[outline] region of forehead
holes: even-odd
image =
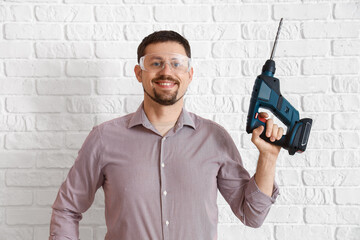
[[[144,54],[161,53],[168,52],[172,53],[176,53],[181,54],[186,56],[186,52],[183,46],[179,43],[171,41],[166,41],[168,42],[161,42],[149,44],[145,49],[145,50]]]

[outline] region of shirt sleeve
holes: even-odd
[[[244,224],[244,225],[256,228],[262,225],[269,211],[271,206],[275,201],[280,192],[278,186],[275,182],[271,198],[261,191],[256,184],[254,176],[250,178],[249,174],[243,166],[239,152],[229,134],[224,129],[224,137],[221,141],[223,146],[224,153],[221,155],[223,156],[222,163],[219,170],[217,180],[219,191],[230,206],[233,212]]]
[[[91,131],[84,142],[73,165],[70,170],[66,179],[61,186],[56,199],[52,207],[53,209],[50,226],[50,235],[49,240],[79,240],[79,222],[82,218],[82,214],[90,207],[94,200],[95,194],[98,188],[102,185],[104,178],[101,169],[100,162],[102,145],[101,141],[100,132],[97,125]]]

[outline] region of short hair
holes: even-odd
[[[185,38],[178,33],[174,31],[168,30],[163,30],[161,31],[157,31],[151,34],[144,38],[138,47],[137,52],[137,59],[138,63],[140,62],[140,58],[145,55],[145,48],[150,44],[154,43],[171,41],[176,42],[180,44],[184,47],[186,54],[190,59],[191,57],[191,51],[189,43]]]

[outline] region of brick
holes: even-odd
[[[73,164],[76,158],[77,154],[76,152],[51,152],[47,151],[45,152],[40,152],[37,156],[36,163],[36,167],[39,168],[47,168],[52,169],[50,168],[61,169],[70,169],[70,168]]]
[[[87,132],[73,133],[67,133],[65,139],[65,146],[69,149],[73,149],[75,150],[80,149],[86,138],[89,134],[89,131],[85,131]]]
[[[337,224],[335,225],[344,224],[358,224],[360,221],[360,209],[353,207],[343,207],[323,206],[318,206],[314,207],[305,207],[305,222],[312,224]]]
[[[328,75],[343,74],[356,74],[360,71],[358,67],[359,63],[358,59],[354,58],[334,58],[332,59],[307,59],[303,60],[303,65],[302,70],[303,74],[308,75],[315,75],[324,74]]]
[[[37,85],[37,91],[39,95],[91,95],[92,91],[92,81],[88,79],[67,78],[65,79],[59,78],[61,79],[38,79],[37,82],[36,87]]]
[[[0,116],[0,131],[7,131],[11,132],[16,131],[31,131],[35,130],[35,116],[31,115],[10,114],[8,115],[4,115]]]
[[[246,40],[271,40],[273,41],[276,35],[278,27],[278,22],[270,23],[249,23],[245,22],[247,23],[242,24],[241,33],[242,33],[242,37]],[[286,22],[288,23],[282,25],[281,30],[279,37],[279,42],[280,40],[291,39],[295,39],[299,38],[300,30],[300,25],[297,23]]]
[[[81,43],[73,42],[75,43],[55,42],[42,42],[40,43],[36,43],[35,48],[37,58],[52,58],[61,59],[76,58],[74,59],[81,58],[88,58],[92,57],[92,51],[93,53],[92,47],[90,43]]]
[[[312,186],[360,186],[360,170],[352,169],[337,169],[335,170],[304,170],[302,176],[303,181],[305,185]]]
[[[302,34],[304,38],[358,38],[358,36],[360,32],[360,23],[358,22],[308,22],[302,24]]]
[[[168,4],[181,3],[181,0],[124,0],[124,3],[129,4]],[[193,4],[193,1],[192,2]]]
[[[278,240],[289,240],[287,239],[297,240],[310,239],[325,240],[332,239],[333,234],[332,229],[330,226],[324,226],[302,225],[277,225],[279,226],[275,226],[275,239]]]
[[[37,204],[41,206],[51,206],[54,202],[56,198],[58,191],[59,190],[38,190],[36,191],[35,192],[35,200],[36,204]]]
[[[215,113],[232,113],[241,111],[240,106],[241,108],[240,101],[242,99],[235,96],[230,97],[226,96],[218,96],[220,97],[208,96],[196,97],[188,96],[185,100],[186,105],[186,109],[191,112]]]
[[[341,240],[345,239],[348,240],[358,240],[360,235],[360,227],[337,227],[336,232],[336,236],[335,234],[336,240]]]
[[[0,6],[0,22],[17,22],[24,21],[24,22],[33,20],[32,19],[32,14],[30,6],[20,5],[7,5],[9,6],[3,5],[5,6]]]
[[[7,111],[14,113],[15,112],[19,113],[42,112],[52,113],[59,112],[63,111],[65,108],[65,99],[62,97],[34,97],[30,96],[32,97],[8,97],[6,100],[6,107]]]
[[[97,80],[96,84],[97,88],[97,93],[100,95],[115,94],[128,95],[139,94],[139,95],[143,94],[143,89],[141,83],[139,83],[136,79],[132,78],[122,78],[117,80],[111,79],[105,79]]]
[[[19,151],[13,152],[6,151],[4,152],[0,152],[0,160],[1,158],[0,164],[0,168],[9,168],[7,169],[14,168],[32,168],[34,165],[36,159],[36,155],[35,153],[27,152],[17,152]]]
[[[273,205],[270,209],[269,215],[267,216],[266,221],[266,222],[271,223],[298,223],[299,221],[302,217],[302,209],[296,206],[279,206]]]
[[[300,179],[300,174],[296,171],[298,170],[278,170],[277,173],[275,180],[279,186],[299,186],[301,182]]]
[[[63,179],[63,173],[60,171],[54,171],[24,170],[8,170],[6,174],[6,182],[7,186],[20,187],[50,187],[52,186],[57,187],[62,183]]]
[[[31,190],[27,190],[9,189],[1,189],[0,192],[0,206],[9,206],[28,205],[32,205],[33,201],[33,194]]]
[[[146,6],[129,6],[131,7],[123,6],[99,6],[95,7],[95,17],[96,21],[101,22],[149,22],[151,19],[151,8]]]
[[[143,102],[144,97],[142,96],[129,96],[125,98],[125,110],[124,108],[125,113],[123,114],[126,114],[134,112],[138,109],[139,105]]]
[[[31,224],[31,225],[42,224],[47,224],[50,222],[51,216],[51,209],[45,209],[39,208],[37,209],[33,208],[31,209],[7,209],[6,212],[6,223],[10,225]]]
[[[305,111],[309,111],[332,112],[353,111],[357,111],[358,110],[358,106],[360,106],[360,96],[354,95],[348,94],[350,95],[309,95],[303,98],[302,104]]]
[[[88,224],[105,225],[104,210],[103,208],[91,208],[83,214],[82,224]]]
[[[203,59],[210,58],[211,56],[211,44],[210,42],[202,41],[190,41],[191,51],[191,58],[194,59],[200,58]]]
[[[23,58],[29,58],[32,54],[32,46],[30,43],[16,42],[0,42],[0,58],[4,59]]]
[[[71,113],[112,113],[121,112],[123,109],[124,101],[122,98],[116,97],[97,98],[93,97],[89,98],[90,97],[71,97],[73,98],[67,100],[67,110]]]
[[[360,41],[358,40],[354,40],[349,39],[345,40],[334,40],[332,44],[332,52],[334,56],[359,56],[360,54]]]
[[[9,61],[5,62],[5,72],[8,77],[58,77],[61,75],[62,67],[61,62],[57,61],[35,60],[18,60],[16,61]]]
[[[335,20],[336,19],[349,19],[353,20],[356,19],[360,19],[360,3],[358,2],[354,2],[356,3],[339,3],[335,4],[334,13]]]
[[[360,151],[352,150],[348,149],[344,151],[335,151],[333,157],[333,165],[336,167],[360,167]]]
[[[219,224],[218,229],[218,233],[219,239],[235,239],[239,237],[240,235],[242,240],[249,240],[258,239],[267,240],[271,240],[271,231],[270,226],[263,226],[260,228],[254,229],[256,228],[251,228],[243,226],[242,223],[240,223],[236,222],[236,224],[224,225]]]
[[[312,132],[311,134],[311,138],[308,143],[308,148],[311,149],[332,149],[336,148],[341,149],[354,149],[359,147],[360,142],[360,138],[358,133],[356,132],[337,132],[333,133],[329,132],[321,133],[316,132]]]
[[[239,60],[235,59],[233,60],[203,60],[205,61],[200,60],[195,62],[193,68],[194,66],[194,77],[231,77],[240,76],[241,63]]]
[[[276,50],[276,57],[306,57],[323,56],[327,56],[330,52],[330,42],[325,40],[293,40],[289,41],[279,41]]]
[[[9,23],[4,25],[4,38],[10,40],[16,39],[23,40],[60,40],[62,37],[62,29],[60,25],[56,24],[42,24],[36,23],[38,24],[18,23]]]
[[[29,239],[29,235],[31,238],[33,234],[33,228],[31,227],[16,227],[2,226],[4,227],[0,227],[0,230],[2,239],[22,240]]]
[[[116,61],[103,61],[91,60],[85,61],[81,60],[77,61],[71,60],[73,61],[67,61],[66,68],[66,74],[69,76],[80,77],[78,76],[85,77],[117,77],[122,76],[122,70],[121,63]]]
[[[227,21],[243,22],[246,21],[265,21],[269,19],[270,15],[269,13],[270,13],[269,9],[267,5],[218,5],[214,7],[214,19],[216,22]]]
[[[331,5],[327,3],[306,4],[302,3],[304,4],[281,4],[275,5],[273,6],[274,16],[275,19],[285,18],[287,20],[309,20],[324,19],[328,19],[331,15]]]
[[[189,40],[201,40],[205,41],[226,40],[236,40],[240,38],[240,25],[238,24],[233,24],[227,23],[229,24],[184,24],[184,37]]]
[[[307,149],[305,153],[299,154],[297,154],[293,155],[290,159],[288,154],[283,155],[278,157],[277,164],[280,167],[302,168],[301,169],[308,167],[320,167],[322,168],[331,166],[331,153],[327,150],[317,150]]]
[[[205,78],[197,78],[192,81],[188,88],[187,95],[202,95],[211,94],[212,90],[211,89],[212,82],[209,79]]]
[[[330,113],[306,113],[306,115],[304,114],[305,115],[300,114],[300,118],[306,117],[309,118],[313,119],[313,121],[311,129],[312,131],[323,130],[330,130],[331,128],[332,122],[332,118]]]
[[[30,79],[18,78],[10,78],[12,79],[6,78],[0,78],[0,94],[7,95],[29,95],[34,93],[35,88],[35,84],[34,80]]]
[[[130,77],[134,79],[134,80],[136,79],[134,71],[135,64],[136,65],[138,64],[136,59],[132,59],[130,60],[126,60],[124,68],[124,76],[126,77]]]
[[[360,93],[360,77],[358,76],[335,76],[333,80],[333,91],[337,93]]]
[[[341,205],[360,205],[360,200],[359,202],[360,196],[360,188],[336,188],[334,192],[335,197],[335,203]]]
[[[283,94],[304,94],[313,93],[311,94],[319,93],[323,93],[323,94],[327,93],[331,90],[332,86],[332,82],[330,77],[324,76],[299,76],[297,77],[281,77],[280,80],[280,89]]]
[[[153,31],[150,32],[152,33],[154,31],[160,31],[165,29],[166,30],[170,30],[180,33],[178,34],[182,34],[182,25],[181,25],[176,22],[169,22],[171,23],[165,22],[154,22],[153,25]],[[146,36],[148,35],[144,35],[144,37]]]
[[[240,78],[217,78],[213,80],[212,89],[212,93],[218,95],[230,95],[249,94],[252,93],[247,90],[251,89],[252,91],[253,83],[253,82],[248,79]]]
[[[119,24],[103,24],[99,23],[95,25],[91,24],[70,24],[66,26],[66,36],[68,40],[95,40],[114,41],[118,40],[119,41],[124,40],[123,25]]]
[[[41,6],[35,6],[35,15],[37,20],[41,22],[88,22],[92,20],[92,7],[90,6],[71,6],[53,5],[49,6],[45,5]]]
[[[31,150],[42,149],[60,149],[63,145],[63,134],[59,133],[10,133],[6,135],[5,141],[5,145],[6,149],[27,149]]]
[[[188,7],[190,6],[173,5],[171,6],[165,5],[154,6],[154,17],[155,21],[162,22],[206,22],[212,19],[211,9],[210,6],[194,6]]]
[[[97,43],[95,47],[95,55],[99,58],[129,58],[136,59],[137,55],[136,50],[138,46],[138,43],[128,42],[124,42],[126,43]]]
[[[334,129],[339,130],[360,130],[360,121],[351,121],[351,123],[348,122],[349,119],[359,119],[360,117],[360,113],[335,113],[333,116],[333,125]]]
[[[94,124],[92,118],[87,115],[75,115],[77,116],[69,115],[37,115],[36,120],[36,129],[40,131],[74,131],[87,130],[91,130]]]
[[[285,60],[276,60],[276,73],[275,77],[277,77],[281,79],[281,76],[291,76],[298,75],[298,74],[300,70],[300,63],[298,60],[294,59],[289,59]],[[265,62],[265,58],[264,60],[246,60],[242,61],[242,73],[246,76],[250,76],[254,77],[254,82],[256,77],[257,76],[261,74],[261,72],[262,68]]]
[[[153,31],[153,26],[149,24],[139,24],[133,23],[135,24],[126,24],[124,28],[124,35],[126,40],[131,41],[140,41],[146,36],[152,33]]]
[[[286,205],[290,204],[295,205],[327,205],[331,203],[332,201],[332,191],[331,189],[323,188],[312,188],[294,187],[290,188],[284,187],[281,190],[281,194],[277,199],[277,203],[281,205]]]
[[[122,2],[117,0],[106,0],[105,2],[102,0],[64,0],[65,3],[76,4],[82,3],[87,4],[122,4]]]
[[[212,54],[214,58],[252,58],[261,57],[265,58],[268,54],[269,51],[268,44],[264,42],[255,42],[257,41],[249,43],[245,42],[218,42],[214,43],[212,50]]]

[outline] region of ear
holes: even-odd
[[[134,72],[138,81],[141,82],[142,82],[142,71],[140,66],[139,65],[135,65],[134,70]]]
[[[189,83],[192,81],[193,77],[193,72],[194,74],[193,67],[191,67],[191,68],[188,74],[189,74]]]

